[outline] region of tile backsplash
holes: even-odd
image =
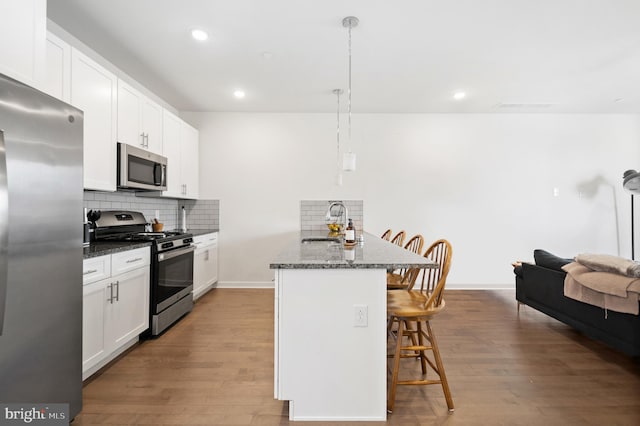
[[[142,212],[149,223],[158,213],[160,222],[164,223],[164,229],[170,230],[178,228],[180,224],[180,208],[185,205],[188,229],[196,230],[219,229],[219,200],[183,200],[153,197],[137,197],[134,192],[112,192],[84,191],[84,208],[98,210],[129,210]]]
[[[348,210],[348,215],[352,220],[358,234],[363,231],[363,200],[302,200],[300,203],[300,222],[302,231],[311,231],[326,232],[328,231],[325,220],[327,211],[332,201],[340,201],[344,203]]]

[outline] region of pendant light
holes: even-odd
[[[332,91],[337,97],[337,127],[336,131],[337,137],[337,159],[336,164],[337,168],[336,183],[338,186],[342,186],[342,171],[340,165],[340,154],[341,150],[340,143],[340,96],[344,91],[341,89],[335,89]]]
[[[347,16],[342,21],[342,26],[348,28],[348,107],[348,133],[349,139],[348,152],[344,153],[343,158],[343,171],[355,171],[356,167],[356,154],[351,151],[352,142],[351,133],[351,118],[352,110],[351,106],[352,90],[352,63],[351,32],[352,28],[356,28],[359,23],[359,18],[352,16]]]

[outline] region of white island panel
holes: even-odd
[[[290,420],[361,421],[386,421],[386,269],[277,269],[276,274],[276,342],[275,395],[279,400],[290,400],[289,413]],[[367,327],[356,326],[355,308],[364,305],[368,309]]]

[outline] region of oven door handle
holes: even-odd
[[[195,250],[195,246],[194,245],[190,245],[184,248],[178,249],[176,249],[168,252],[160,253],[158,255],[158,262],[161,262],[167,260],[186,254]]]

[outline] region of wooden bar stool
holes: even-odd
[[[449,411],[454,411],[454,405],[435,335],[431,326],[431,320],[444,309],[445,305],[443,294],[451,263],[452,249],[450,243],[446,240],[441,239],[433,243],[426,251],[424,256],[438,263],[439,269],[411,270],[410,274],[422,274],[422,280],[414,280],[414,284],[406,291],[387,291],[388,334],[394,342],[394,353],[387,356],[393,360],[392,364],[387,406],[388,413],[393,411],[397,385],[422,385],[441,384]],[[415,358],[420,359],[422,378],[415,380],[399,380],[400,360],[404,358]],[[436,373],[437,378],[427,378],[427,366]],[[427,357],[427,351],[432,351],[433,360]],[[393,329],[393,324],[397,324],[397,329]],[[415,288],[419,281],[419,288]],[[405,340],[409,343],[404,344]]]
[[[387,273],[387,290],[400,289],[406,289],[410,283],[406,279],[407,269],[400,269],[400,270]],[[424,239],[421,234],[417,234],[410,239],[404,247],[405,249],[410,251],[419,255],[421,254],[424,243]]]
[[[392,231],[391,229],[387,229],[381,236],[381,239],[388,241],[389,241],[392,233]]]
[[[401,246],[403,245],[406,234],[404,230],[403,230],[399,232],[391,239],[391,243]]]

